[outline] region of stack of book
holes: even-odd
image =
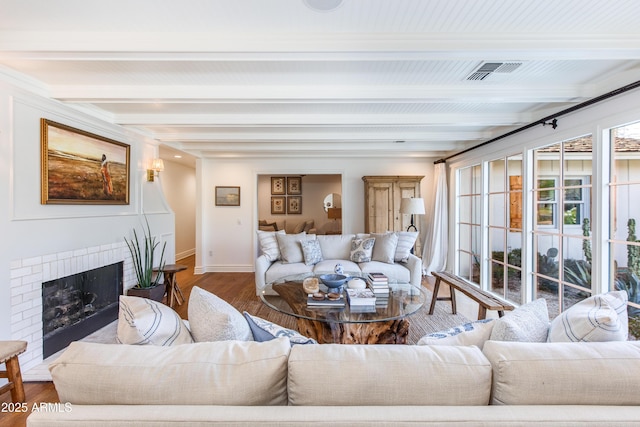
[[[388,304],[390,291],[389,284],[389,279],[385,274],[381,273],[369,273],[366,279],[368,287],[372,290],[376,298],[376,307],[385,308]]]
[[[375,309],[376,301],[376,297],[372,291],[368,288],[362,289],[352,289],[347,289],[347,294],[349,301],[350,308],[354,311],[354,307],[357,310]]]
[[[319,307],[338,308],[345,307],[345,300],[341,294],[337,299],[329,299],[326,295],[321,299],[318,295],[314,299],[314,294],[308,294],[307,303],[307,307]]]

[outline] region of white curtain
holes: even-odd
[[[443,162],[435,165],[434,194],[433,214],[432,229],[430,233],[430,239],[425,243],[422,256],[423,264],[423,273],[430,276],[432,271],[441,271],[445,269],[447,258],[448,244],[448,197],[446,164]]]

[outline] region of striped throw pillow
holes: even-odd
[[[628,340],[628,325],[627,302],[628,297],[626,291],[615,291],[604,294],[595,295],[577,303],[562,313],[551,322],[548,338],[548,342],[575,342],[624,341]]]

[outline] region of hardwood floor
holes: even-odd
[[[178,261],[189,268],[176,274],[177,282],[187,302],[194,286],[198,286],[217,295],[228,302],[239,296],[247,299],[258,298],[255,294],[255,278],[254,273],[208,273],[200,275],[194,275],[195,255]],[[45,402],[59,402],[58,396],[52,382],[29,382],[24,384],[27,403],[27,412],[16,412],[6,411],[9,409],[7,403],[11,403],[10,394],[0,395],[0,427],[26,427],[26,419],[32,410],[33,406]],[[173,308],[182,318],[187,319],[187,306],[186,302]],[[423,286],[433,290],[433,280],[423,279]]]

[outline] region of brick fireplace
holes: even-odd
[[[43,362],[43,300],[42,291],[43,283],[117,263],[123,262],[123,286],[125,290],[135,285],[135,278],[126,244],[122,242],[32,257],[12,261],[10,266],[11,284],[11,321],[12,339],[28,341],[27,351],[19,358],[24,371]]]

